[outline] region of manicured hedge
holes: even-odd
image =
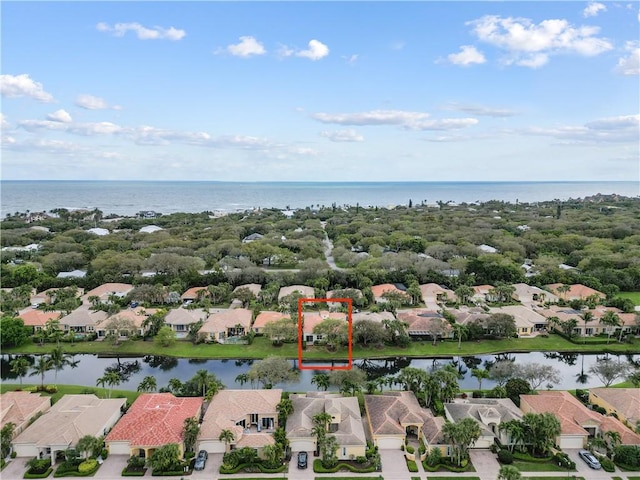
[[[368,467],[358,468],[346,463],[338,463],[335,467],[331,468],[326,468],[322,466],[322,461],[319,459],[315,459],[313,465],[313,469],[315,473],[335,473],[342,469],[346,469],[354,473],[370,473],[375,471],[375,467],[373,465]]]
[[[286,470],[287,466],[284,464],[279,467],[275,468],[268,468],[260,464],[253,464],[254,467],[258,468],[261,473],[280,473]],[[234,474],[240,472],[244,469],[251,466],[249,464],[245,463],[237,466],[233,468],[228,469],[221,465],[219,471],[220,474]]]
[[[144,476],[146,473],[146,469],[139,471],[129,471],[126,466],[122,471],[121,474],[123,476]]]
[[[408,460],[408,458],[406,461],[409,472],[414,473],[419,472],[418,467],[416,462],[412,460]]]
[[[443,468],[447,470],[452,472],[459,473],[468,471],[470,463],[463,467],[457,467],[452,465],[440,463],[432,467],[428,465],[427,460],[424,460],[422,463],[425,470],[429,472],[436,472]]]
[[[23,478],[28,479],[38,479],[45,478],[49,476],[53,470],[54,469],[50,467],[48,470],[43,473],[38,474],[26,472],[23,477]]]

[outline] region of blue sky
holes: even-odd
[[[296,181],[640,180],[639,142],[640,2],[186,2],[2,2],[2,179],[147,179],[151,180]]]

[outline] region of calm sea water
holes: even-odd
[[[415,203],[435,203],[439,201],[469,202],[493,200],[531,202],[558,199],[579,198],[596,194],[616,194],[634,197],[640,195],[640,182],[351,182],[347,183],[329,182],[269,182],[247,183],[220,182],[98,181],[1,181],[1,217],[9,213],[31,211],[48,211],[54,208],[100,208],[105,214],[132,215],[142,210],[152,210],[166,214],[175,212],[236,211],[256,208],[301,208],[318,205],[338,205],[387,206],[407,204],[411,200]]]

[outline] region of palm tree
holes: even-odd
[[[20,382],[20,386],[22,389],[22,382],[23,378],[28,372],[31,365],[26,357],[17,357],[9,363],[11,368],[11,372],[15,374],[19,377]]]
[[[521,480],[522,476],[518,468],[512,465],[503,465],[500,469],[498,475],[497,480]]]
[[[97,452],[101,450],[103,441],[101,438],[95,437],[91,435],[85,435],[79,439],[76,445],[75,450],[82,455],[83,458],[87,458],[88,456],[92,456],[97,454]]]
[[[61,346],[57,345],[51,352],[49,358],[51,362],[53,370],[55,371],[54,378],[54,384],[57,385],[57,373],[62,370],[63,370],[65,366],[72,364],[71,355],[65,354]]]
[[[137,389],[138,392],[152,392],[156,390],[157,389],[157,385],[156,378],[153,376],[145,376],[139,385]]]
[[[218,440],[224,442],[226,446],[226,450],[228,451],[229,449],[229,445],[233,442],[235,441],[235,436],[233,432],[231,430],[227,429],[223,429],[220,434]]]
[[[600,319],[600,323],[607,326],[607,344],[609,343],[612,332],[610,327],[614,327],[621,326],[621,320],[618,314],[611,310],[607,310]]]
[[[121,377],[117,372],[113,371],[108,371],[102,377],[98,378],[96,384],[104,388],[105,384],[108,388],[108,398],[111,398],[111,395],[113,387],[119,385],[121,382]]]
[[[526,430],[524,425],[520,420],[514,419],[501,423],[498,430],[506,432],[509,438],[511,451],[513,452],[515,446],[522,446],[526,438]]]
[[[182,388],[183,387],[183,383],[177,378],[171,378],[169,381],[168,385],[171,392],[175,394],[179,392]]]
[[[37,360],[33,367],[34,370],[30,373],[30,376],[41,375],[41,381],[40,390],[44,390],[44,377],[47,371],[49,371],[53,368],[53,364],[51,360],[48,356],[40,355]]]
[[[196,442],[200,429],[198,421],[195,417],[189,417],[184,420],[183,427],[183,439],[185,450],[191,452],[195,450],[195,446]]]
[[[611,456],[611,460],[614,461],[615,455],[616,447],[621,444],[622,439],[620,433],[616,431],[608,431],[604,434],[608,444],[608,450]]]
[[[311,382],[313,384],[315,384],[318,390],[322,389],[323,391],[327,391],[327,390],[330,385],[330,379],[329,375],[322,373],[321,374],[317,374],[312,377]]]
[[[455,289],[455,294],[459,302],[463,304],[467,304],[475,292],[472,288],[467,285],[462,285]]]
[[[240,386],[242,386],[250,381],[248,373],[242,373],[238,375],[237,375],[235,379],[235,382],[240,383]]]
[[[458,350],[462,349],[461,348],[461,342],[463,337],[466,339],[468,336],[469,330],[467,326],[462,324],[454,323],[452,326],[455,331],[456,335],[458,338]]]
[[[586,311],[580,315],[580,317],[584,322],[584,326],[583,339],[584,337],[583,343],[586,343],[586,333],[587,323],[592,320],[593,320],[594,316],[591,311]]]
[[[194,378],[200,389],[202,389],[202,396],[204,397],[206,396],[207,386],[209,379],[209,372],[205,369],[199,369],[196,373]]]
[[[482,387],[482,380],[490,378],[490,374],[488,370],[484,369],[473,368],[471,372],[471,376],[476,378],[479,382],[479,386],[478,390],[482,390],[481,385]]]
[[[293,411],[293,403],[291,399],[287,398],[284,398],[277,404],[276,409],[279,413],[279,417],[286,422],[286,420]]]

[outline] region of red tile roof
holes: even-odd
[[[20,314],[19,316],[23,321],[25,326],[34,327],[44,327],[49,320],[59,319],[61,317],[62,313],[58,311],[45,312],[41,310],[35,309],[31,309]]]
[[[183,440],[182,435],[184,420],[190,417],[199,417],[203,401],[202,397],[176,397],[170,393],[153,393],[140,395],[127,412],[106,437],[105,441],[128,441],[131,448],[142,446],[148,447],[159,446],[171,443],[181,444]]]

